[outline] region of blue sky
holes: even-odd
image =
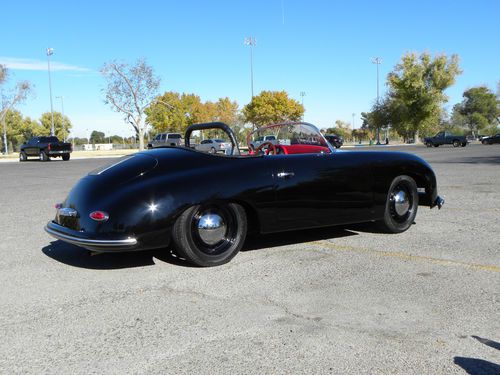
[[[254,56],[254,90],[286,90],[292,98],[300,99],[300,92],[304,90],[305,120],[321,127],[331,126],[337,118],[352,123],[352,113],[356,113],[355,128],[360,126],[359,113],[369,110],[376,96],[376,67],[369,58],[379,55],[383,60],[380,70],[381,94],[385,91],[385,78],[407,51],[458,54],[463,73],[447,92],[450,98],[447,108],[460,101],[463,91],[472,86],[484,84],[495,90],[500,78],[500,1],[327,1],[257,0],[251,1],[186,1],[87,1],[83,2],[53,1],[7,1],[2,6],[3,17],[0,26],[0,62],[9,65],[11,74],[10,86],[17,80],[31,80],[36,86],[36,95],[18,108],[26,115],[37,118],[50,107],[45,48],[54,47],[52,78],[54,110],[60,111],[61,103],[55,96],[64,96],[65,112],[73,122],[75,136],[82,136],[95,129],[111,134],[132,135],[132,129],[123,123],[122,117],[104,104],[101,89],[105,86],[99,70],[105,62],[115,59],[131,62],[144,56],[161,79],[161,91],[175,91],[199,94],[203,100],[214,100],[227,96],[239,103],[241,107],[251,101],[249,49],[243,43],[245,36],[254,36],[257,40]]]

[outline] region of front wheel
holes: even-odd
[[[27,156],[25,152],[23,151],[21,151],[19,157],[20,162],[23,162],[27,160]]]
[[[460,142],[458,140],[454,140],[453,143],[453,147],[455,147],[455,148],[460,146]]]
[[[172,238],[175,249],[181,257],[185,257],[189,261],[198,266],[205,267],[221,265],[230,261],[239,251],[243,246],[247,231],[247,221],[245,211],[240,205],[232,203],[213,203],[215,204],[199,205],[193,206],[185,210],[175,221],[172,232]]]
[[[426,142],[426,146],[428,147],[432,147],[432,143],[430,142]]]
[[[216,150],[213,146],[209,151],[209,153],[214,154],[216,153]]]
[[[466,147],[467,146],[467,142],[462,142],[461,145],[461,147]]]
[[[386,200],[384,215],[381,225],[384,230],[390,233],[400,233],[406,231],[413,223],[417,213],[418,205],[418,193],[415,181],[410,176],[402,175],[395,178],[392,182],[389,189]]]

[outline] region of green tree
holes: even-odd
[[[372,110],[369,112],[361,112],[361,118],[363,123],[363,127],[375,133],[379,144],[380,140],[380,130],[383,128],[388,127],[391,122],[391,106],[390,100],[386,97],[380,103],[376,103],[372,106]]]
[[[484,86],[469,88],[463,94],[463,101],[454,108],[461,115],[466,118],[466,123],[471,132],[476,134],[491,126],[500,114],[500,102],[494,93],[488,88]]]
[[[105,103],[110,105],[112,109],[123,114],[125,121],[133,127],[139,140],[139,149],[144,150],[144,135],[146,131],[145,114],[145,110],[156,98],[160,80],[154,74],[152,67],[146,64],[145,59],[140,59],[133,67],[126,64],[113,61],[104,65],[101,71],[107,82],[107,87],[103,90],[105,94]]]
[[[304,107],[296,100],[289,98],[287,93],[284,91],[263,91],[258,95],[253,97],[251,102],[243,108],[243,114],[245,122],[252,123],[259,127],[270,124],[292,121],[299,121],[302,117],[304,113]]]
[[[391,125],[402,135],[406,137],[412,136],[416,141],[420,132],[427,133],[438,127],[442,112],[442,104],[446,102],[448,98],[443,92],[455,82],[456,76],[461,73],[458,63],[458,55],[453,55],[448,59],[446,55],[439,55],[433,58],[429,53],[423,53],[419,56],[414,53],[408,53],[402,57],[401,61],[388,76],[388,84],[389,88],[387,106],[390,110]]]
[[[9,110],[6,114],[4,120],[6,126],[6,130],[7,138],[9,142],[9,146],[11,146],[11,150],[17,150],[22,143],[30,139],[31,137],[40,135],[41,130],[41,126],[35,121],[28,117],[24,118],[20,112],[16,110]]]
[[[5,154],[8,154],[9,151],[7,137],[7,127],[6,123],[5,118],[8,112],[14,108],[17,104],[21,103],[26,100],[31,93],[33,89],[31,83],[27,81],[21,81],[16,83],[15,87],[10,90],[6,93],[2,92],[0,112],[0,124],[2,125],[4,150]],[[0,65],[0,86],[6,82],[8,75],[8,70],[4,65]]]
[[[202,103],[200,97],[194,94],[180,94],[176,92],[165,92],[164,94],[156,98],[149,107],[145,110],[146,116],[146,122],[151,125],[155,133],[166,132],[166,131],[183,133],[188,126],[200,121],[203,116]]]
[[[90,143],[99,144],[106,143],[105,134],[104,132],[99,132],[101,131],[93,130],[90,136]]]
[[[72,126],[71,122],[67,116],[64,116],[64,119],[60,112],[53,112],[54,122],[54,126],[55,136],[62,141],[67,139],[70,132]],[[47,112],[42,114],[39,121],[41,125],[41,135],[50,135],[51,131],[51,112]]]
[[[196,123],[216,121],[221,121],[230,124],[234,124],[238,119],[238,104],[228,98],[221,98],[215,103],[209,101],[203,103],[198,95],[185,93],[181,94],[174,92],[167,92],[157,98],[145,111],[147,123],[151,125],[155,133],[164,132],[177,132],[184,133],[188,126]]]

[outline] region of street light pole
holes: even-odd
[[[379,110],[379,66],[382,62],[382,59],[379,57],[375,57],[373,58],[372,59],[372,63],[376,64],[377,68],[377,110]],[[380,144],[380,128],[377,128],[377,144]]]
[[[306,92],[302,91],[300,93],[301,99],[301,103],[304,108],[304,96],[306,95]],[[305,113],[305,108],[304,111],[302,118],[303,118],[304,121]]]
[[[256,40],[255,38],[250,36],[251,37],[246,37],[244,40],[244,45],[250,46],[250,62],[251,82],[251,92],[252,98],[253,100],[254,94],[253,74],[253,47],[256,46]]]
[[[52,93],[51,80],[50,61],[50,56],[53,55],[53,48],[47,48],[46,50],[48,67],[49,85],[50,100],[51,112],[51,135],[53,136],[55,135],[54,126],[53,108]]]
[[[61,124],[62,128],[63,142],[67,141],[66,140],[65,133],[65,129],[64,122],[65,124],[64,113],[64,96],[56,96],[56,99],[60,99],[61,101],[62,115]]]

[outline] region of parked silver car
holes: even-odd
[[[164,146],[181,146],[181,142],[182,138],[181,134],[177,133],[161,133],[157,135],[156,135],[154,139],[146,146],[149,148],[154,148]]]
[[[196,150],[204,152],[214,153],[221,152],[225,152],[227,148],[228,149],[231,148],[231,143],[221,139],[206,139],[201,141],[199,145],[196,146]]]

